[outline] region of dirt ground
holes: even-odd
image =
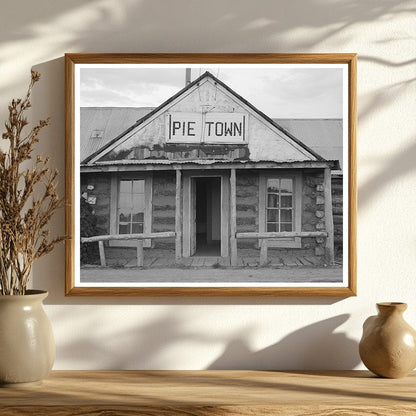
[[[282,282],[287,283],[297,283],[301,282],[310,283],[329,283],[342,282],[342,267],[338,266],[328,267],[306,267],[274,268],[270,267],[264,268],[165,268],[152,269],[132,268],[112,268],[94,267],[90,266],[81,269],[81,283],[107,283],[111,282],[128,283],[166,282],[185,283],[231,283],[235,282],[248,283],[278,283]]]
[[[181,283],[257,283],[301,283],[329,283],[342,282],[342,258],[336,259],[335,265],[329,266],[324,263],[324,259],[305,253],[290,255],[282,250],[269,250],[268,263],[264,266],[260,266],[259,250],[249,249],[238,249],[238,267],[231,267],[229,257],[221,257],[209,255],[203,256],[195,256],[176,260],[174,250],[158,249],[145,249],[143,267],[137,267],[136,249],[114,249],[108,248],[106,252],[106,267],[102,267],[98,264],[81,266],[81,282],[102,283],[118,282],[123,283],[164,283],[168,282]]]

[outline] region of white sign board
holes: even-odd
[[[216,113],[212,112],[206,113],[189,113],[176,112],[168,114],[167,121],[167,142],[184,143],[233,143],[246,141],[246,125],[247,115],[239,113]]]

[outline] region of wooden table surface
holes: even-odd
[[[53,371],[41,386],[26,388],[0,389],[0,415],[55,415],[98,415],[102,416],[125,415],[170,415],[204,415],[236,415],[240,416],[283,415],[287,416],[336,415],[348,416],[363,415],[416,415],[416,372],[403,379],[388,379],[378,378],[366,371],[232,371]]]

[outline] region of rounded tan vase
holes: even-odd
[[[55,358],[55,346],[51,324],[43,308],[42,301],[47,297],[48,293],[44,291],[28,290],[25,295],[0,296],[0,387],[9,387],[39,384],[49,373],[52,368]]]
[[[405,376],[411,372],[416,366],[416,332],[403,318],[403,313],[407,308],[407,304],[403,303],[377,303],[378,315],[369,317],[363,324],[363,335],[359,345],[359,350],[360,356],[363,362],[368,369],[377,375],[389,378],[400,378]]]

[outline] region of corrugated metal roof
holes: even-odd
[[[81,161],[100,149],[135,123],[153,110],[153,108],[145,107],[134,108],[132,107],[81,107],[80,156]],[[342,157],[343,153],[342,138],[342,119],[273,119],[273,121],[282,127],[317,153],[327,160],[339,160],[342,167]],[[94,132],[99,133],[103,132],[99,138],[92,137]]]
[[[317,153],[289,132],[284,130],[281,126],[275,123],[275,121],[255,107],[254,105],[241,96],[220,80],[208,71],[206,72],[183,88],[160,105],[147,113],[142,118],[131,125],[123,133],[111,140],[104,143],[99,152],[96,151],[89,154],[86,158],[82,158],[81,160],[87,162],[101,152],[106,150],[110,146],[115,143],[125,134],[141,124],[154,114],[158,112],[178,97],[179,97],[196,85],[199,86],[199,83],[205,78],[210,78],[217,84],[221,86],[234,96],[238,100],[242,102],[249,107],[255,112],[261,116],[264,120],[283,132],[292,140],[309,153],[319,160],[322,160],[322,156]]]
[[[144,116],[153,110],[153,108],[145,107],[134,108],[132,107],[81,107],[80,116],[80,160],[82,161],[95,152],[100,149]],[[100,137],[92,137],[97,133]]]
[[[343,150],[343,124],[342,119],[272,119],[278,124],[323,157],[328,160],[339,160],[342,168]]]

